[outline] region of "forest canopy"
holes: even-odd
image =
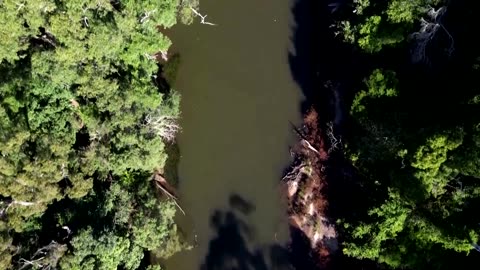
[[[160,30],[174,25],[179,17],[184,22],[191,22],[190,6],[198,5],[198,1],[163,0],[81,0],[29,0],[21,1],[5,0],[0,2],[0,145],[0,268],[43,269],[57,268],[63,269],[130,269],[145,268],[144,252],[159,248],[165,257],[182,248],[173,221],[175,210],[173,203],[159,200],[150,179],[154,172],[162,170],[166,160],[165,145],[173,140],[178,127],[175,122],[179,114],[179,96],[174,90],[157,88],[159,59],[166,55],[171,42]]]
[[[343,252],[347,255],[364,260],[372,260],[383,267],[409,269],[449,269],[466,267],[478,257],[480,228],[480,219],[478,215],[480,204],[480,141],[479,96],[479,44],[474,34],[479,27],[475,11],[480,5],[475,1],[391,0],[387,1],[356,0],[353,14],[339,21],[338,26],[343,39],[359,51],[369,61],[370,68],[358,89],[352,96],[350,111],[351,126],[346,139],[345,153],[356,172],[358,191],[367,199],[351,208],[351,215],[343,217],[340,221],[345,238]]]

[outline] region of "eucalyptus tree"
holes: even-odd
[[[0,2],[0,119],[0,264],[4,270],[10,262],[12,254],[21,252],[16,248],[22,232],[37,231],[41,226],[40,217],[50,205],[66,199],[79,202],[91,192],[96,181],[122,178],[127,171],[152,173],[163,166],[167,157],[164,148],[166,141],[171,141],[178,128],[176,122],[179,112],[179,96],[174,90],[162,94],[154,84],[160,57],[172,43],[160,30],[174,25],[180,12],[185,12],[185,1],[175,0],[20,0],[5,0]],[[119,232],[108,232],[105,236],[94,240],[104,243],[118,242],[119,248],[126,243],[127,235],[109,236]],[[73,237],[75,249],[90,238],[90,231],[86,228]],[[139,255],[144,248],[151,249],[162,241],[161,234],[156,235],[160,238],[149,246],[139,244],[132,254]],[[149,224],[137,225],[155,227],[155,221],[145,220]],[[101,245],[90,251],[100,252]],[[188,21],[188,14],[183,14],[183,20]],[[172,222],[172,215],[167,215],[168,222]],[[108,260],[118,259],[112,255]]]

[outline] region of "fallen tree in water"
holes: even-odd
[[[154,175],[153,179],[157,188],[161,190],[163,194],[167,195],[167,197],[171,199],[177,207],[183,214],[184,215],[186,215],[186,213],[183,209],[179,204],[178,202],[178,198],[174,193],[174,189],[160,173],[158,173]]]

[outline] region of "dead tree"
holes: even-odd
[[[416,63],[424,61],[424,62],[429,63],[430,62],[427,55],[427,51],[433,40],[437,37],[439,33],[443,32],[447,35],[449,44],[446,52],[449,57],[454,51],[454,40],[452,36],[448,30],[444,26],[442,21],[447,9],[446,7],[442,7],[437,10],[431,8],[427,13],[428,19],[422,18],[421,21],[421,27],[419,31],[414,33],[410,36],[414,41],[414,47],[412,55],[412,61]]]
[[[308,141],[306,137],[301,130],[296,127],[293,123],[289,123],[291,124],[293,129],[301,139],[300,144],[301,142],[301,145],[314,152],[317,154],[320,154],[319,150],[318,150],[312,146],[310,142]]]
[[[292,181],[296,182],[302,174],[303,172],[303,168],[306,166],[303,162],[298,165],[294,166],[282,179],[282,181],[287,181],[285,182]]]
[[[180,128],[177,122],[177,117],[165,115],[161,115],[157,112],[152,114],[147,115],[145,119],[145,124],[149,129],[153,133],[159,136],[166,141],[174,141],[176,133],[180,130]]]
[[[67,249],[66,245],[60,244],[54,241],[51,241],[50,244],[39,249],[34,253],[30,259],[20,258],[18,261],[18,270],[22,270],[28,268],[46,270],[55,269],[59,260]]]
[[[155,185],[165,194],[169,197],[183,214],[184,215],[186,215],[186,213],[183,209],[179,204],[178,202],[178,198],[170,192],[165,188],[164,189],[162,181],[166,182],[166,181],[163,177],[158,175],[159,178],[160,176],[160,180],[155,177],[152,179],[155,181]]]
[[[306,139],[302,139],[301,143],[309,149],[317,154],[320,154],[320,152],[309,143]]]
[[[216,26],[216,24],[205,21],[205,20],[208,15],[203,15],[201,14],[196,10],[192,7],[190,7],[190,8],[195,15],[201,18],[201,22],[199,23],[207,25]]]
[[[88,17],[84,16],[83,18],[82,16],[82,20],[84,24],[88,29],[89,26],[88,21]]]
[[[161,57],[164,61],[168,61],[168,52],[166,51],[160,51]]]
[[[3,217],[7,212],[11,206],[17,205],[27,207],[33,206],[37,204],[36,202],[29,202],[25,201],[11,200],[11,199],[0,203],[2,204],[6,204],[5,206],[0,209],[0,217]]]
[[[146,22],[150,17],[153,14],[157,11],[155,8],[154,10],[145,12],[143,17],[140,19],[140,23],[142,24]]]
[[[330,153],[333,151],[337,150],[342,143],[341,138],[336,138],[334,133],[333,124],[334,123],[330,122],[326,124],[328,128],[326,133],[328,138],[329,138],[330,143],[330,147],[328,151]]]

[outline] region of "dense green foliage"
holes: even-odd
[[[357,14],[342,23],[345,37],[361,49],[368,58],[375,59],[370,75],[365,78],[362,89],[353,98],[350,113],[354,124],[348,138],[345,152],[352,162],[357,172],[360,189],[366,196],[364,201],[351,208],[356,213],[342,220],[345,236],[344,253],[357,258],[373,260],[394,268],[423,269],[450,269],[467,265],[477,254],[480,231],[478,212],[480,208],[480,108],[479,99],[480,95],[478,62],[480,51],[474,33],[478,25],[474,11],[479,5],[460,1],[395,0],[387,1],[368,1],[357,1]],[[393,55],[410,55],[413,57],[399,59]],[[377,53],[382,54],[382,59],[376,58]]]
[[[184,245],[180,243],[173,220],[176,208],[172,202],[159,202],[150,184],[144,180],[149,176],[127,174],[115,182],[108,185],[99,186],[94,188],[95,192],[86,197],[80,202],[65,203],[53,207],[62,207],[62,212],[51,218],[60,226],[68,224],[85,224],[85,226],[70,225],[70,229],[78,230],[78,234],[73,237],[70,243],[73,248],[66,253],[60,262],[61,269],[116,269],[120,266],[126,269],[137,269],[143,258],[145,250],[152,251],[158,249],[164,257],[168,257]],[[86,209],[85,213],[77,209]]]
[[[359,47],[370,52],[377,52],[386,46],[392,46],[405,41],[407,35],[411,33],[420,17],[429,12],[431,7],[439,4],[442,0],[396,0],[384,1],[362,0],[354,0],[355,4],[355,11],[356,16],[340,22],[342,33],[346,41],[358,44]]]
[[[5,0],[0,2],[0,135],[0,269],[7,269],[24,265],[34,269],[58,266],[62,269],[116,269],[120,265],[126,269],[137,269],[146,251],[160,248],[166,257],[181,248],[173,222],[174,206],[167,202],[159,202],[149,179],[154,171],[162,168],[166,160],[165,142],[171,139],[177,129],[175,121],[179,113],[179,96],[173,90],[161,93],[155,86],[160,52],[166,52],[172,42],[158,30],[174,26],[179,15],[184,22],[191,22],[191,14],[185,11],[191,5],[198,5],[198,1],[162,0],[85,0],[29,0],[21,1]]]

